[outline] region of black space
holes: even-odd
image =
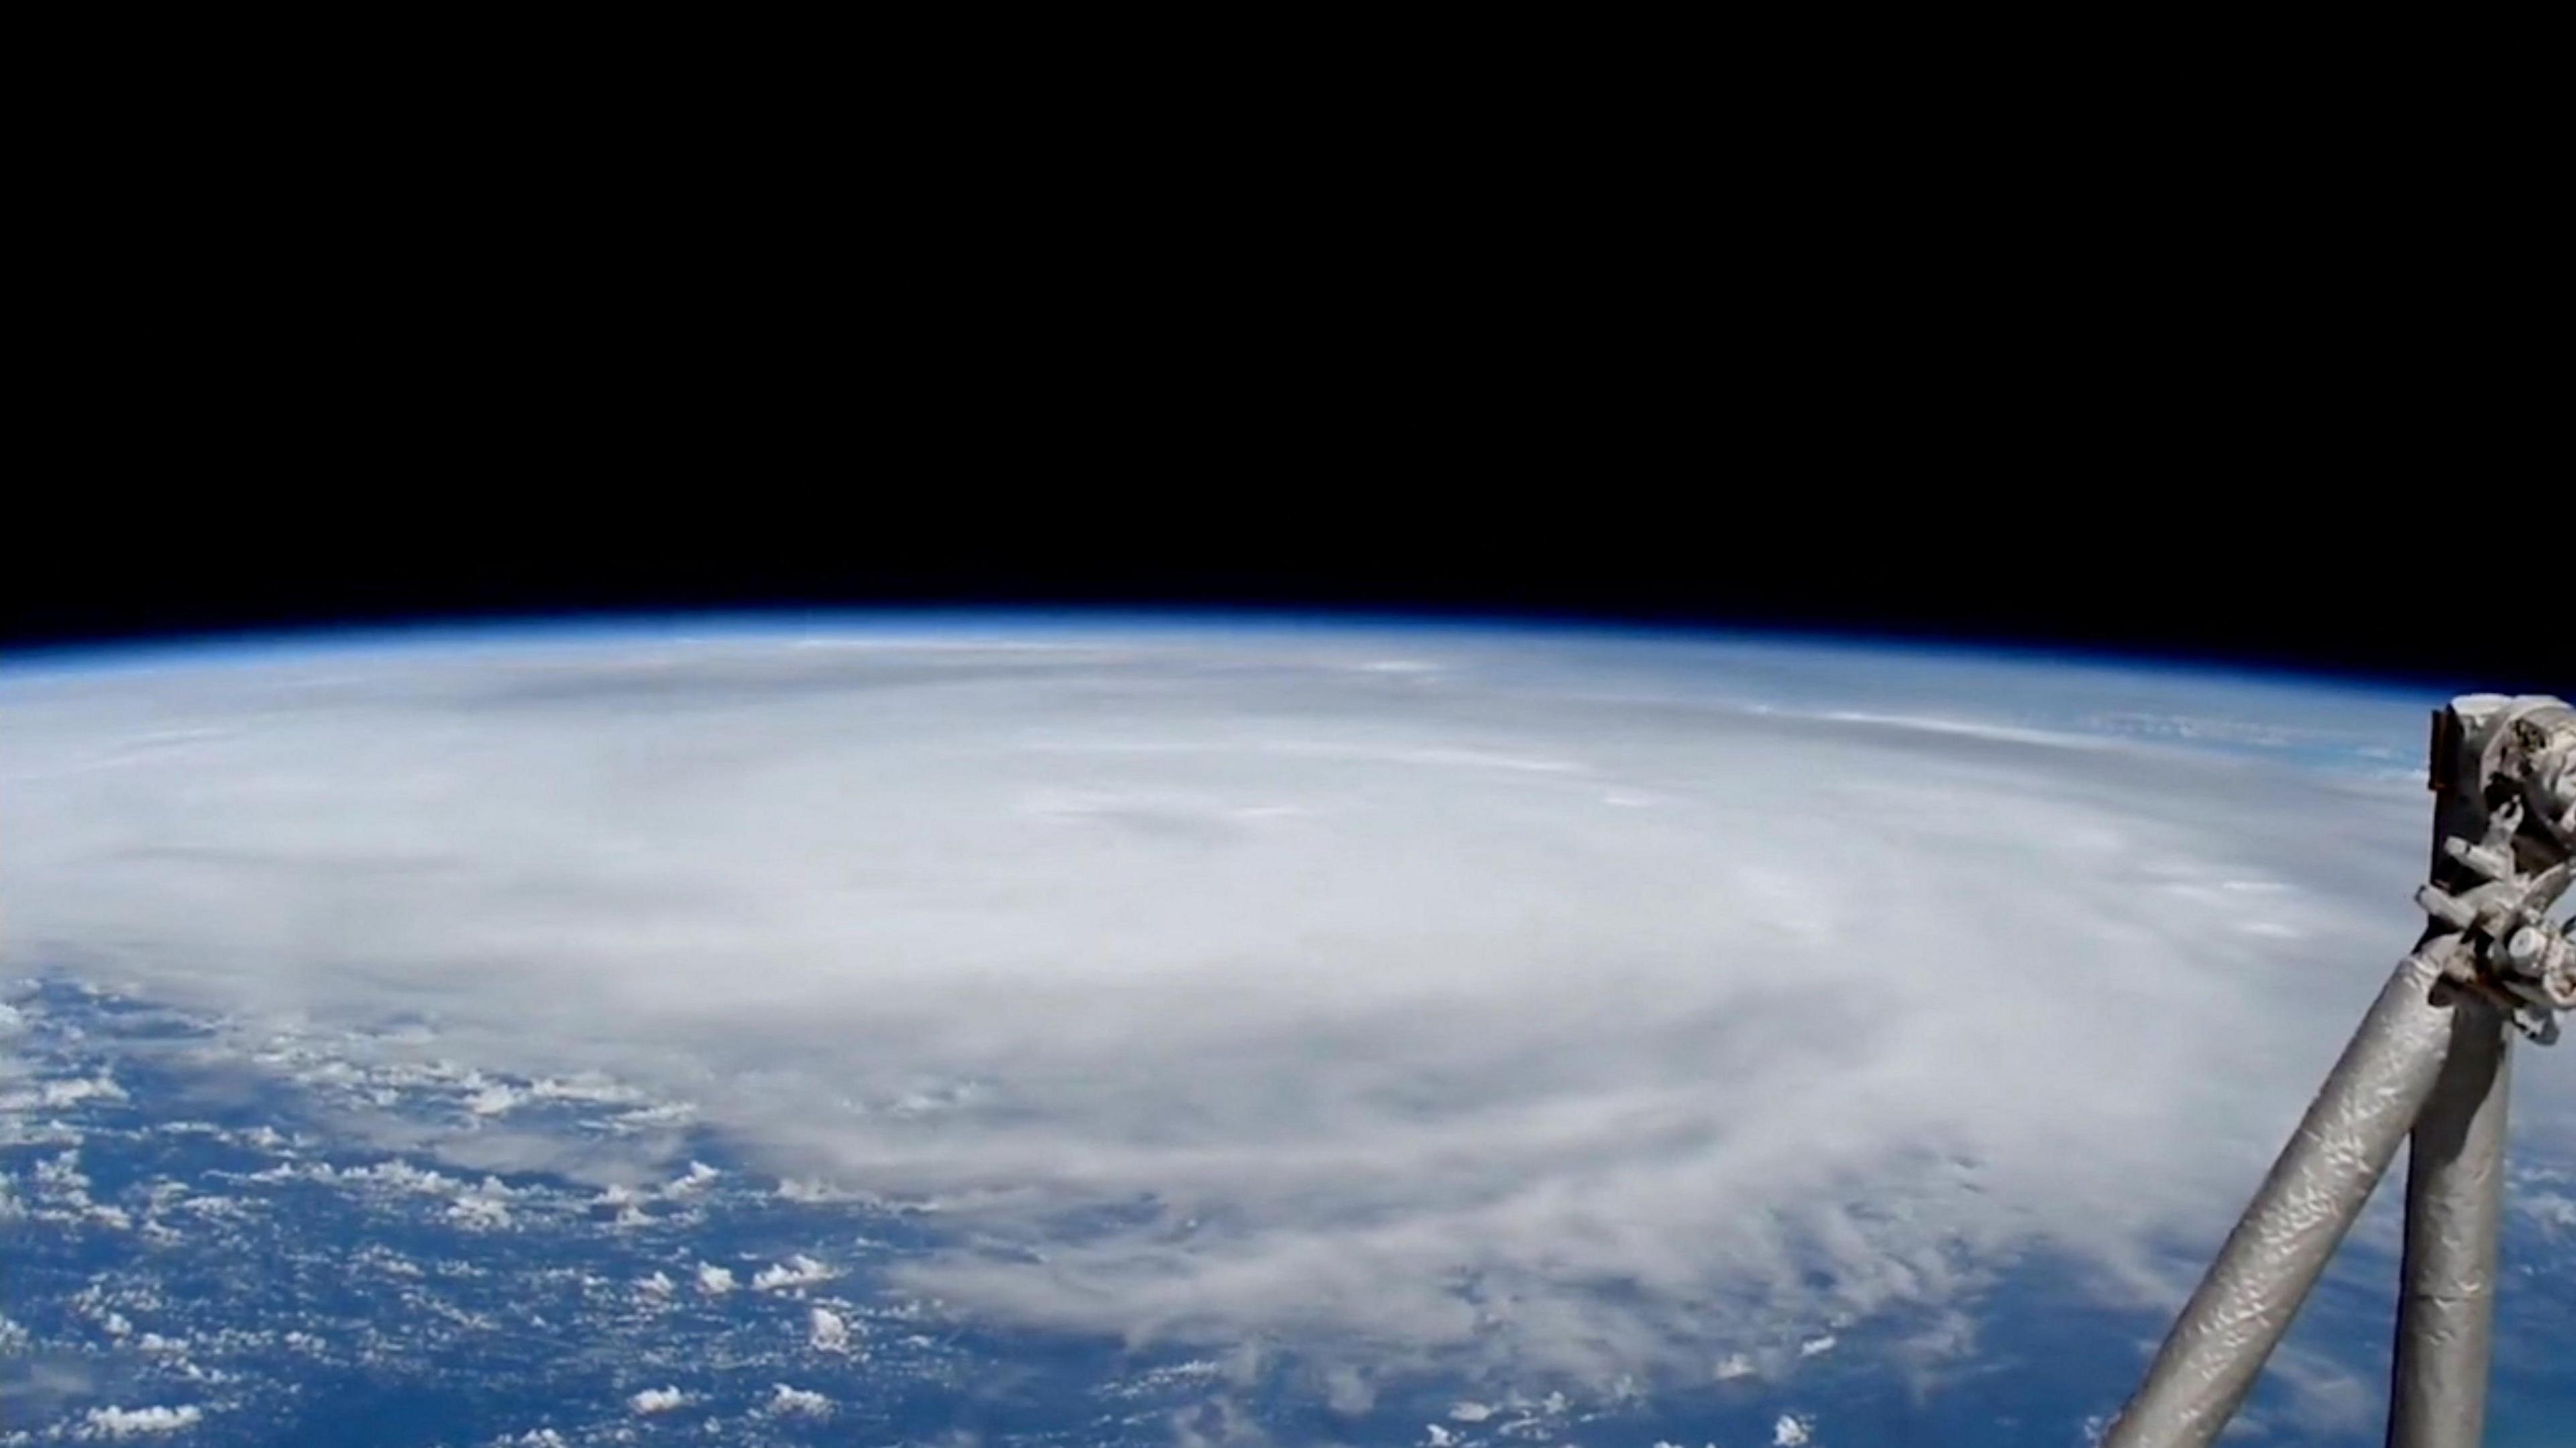
[[[1222,156],[1100,173],[1004,135],[982,149],[1029,174],[930,164],[913,180],[821,189],[791,166],[548,168],[514,142],[421,138],[332,171],[233,165],[158,131],[106,224],[33,408],[68,444],[24,468],[0,530],[0,651],[212,632],[576,613],[903,604],[1234,606],[1544,614],[2056,645],[2405,677],[2441,687],[2576,690],[2564,474],[2521,449],[2551,373],[2476,341],[2456,319],[2505,315],[2525,263],[2493,246],[2445,272],[2389,219],[2376,154],[2284,167],[2150,129],[2056,154],[1906,143],[1901,129],[1784,150],[1678,187],[1664,157],[1607,167],[1624,148],[1494,152],[1485,168],[1362,166],[1359,141],[1301,180]]]
[[[793,349],[726,372],[663,347],[614,360],[594,338],[568,354],[436,349],[402,367],[335,370],[324,358],[230,380],[219,356],[98,419],[65,486],[23,492],[7,538],[5,650],[186,634],[583,613],[903,604],[1226,606],[1532,614],[2078,647],[2408,679],[2439,688],[2576,691],[2563,554],[2544,526],[2546,489],[2499,508],[2518,467],[2442,421],[2345,387],[2252,389],[2211,358],[2194,387],[1962,358],[1965,376],[1858,379],[1839,368],[1650,351],[1594,374],[1444,353],[1435,364],[1295,347],[1248,371],[1174,357],[1063,359],[1043,378],[991,360],[876,370]]]
[[[761,484],[715,463],[683,484],[623,478],[505,488],[428,485],[265,499],[222,492],[177,506],[111,499],[39,540],[19,537],[7,629],[14,648],[234,630],[709,608],[817,609],[870,603],[1325,608],[1456,614],[1510,613],[2059,645],[2408,678],[2447,688],[2569,689],[2563,638],[2442,594],[2429,558],[2398,525],[2317,534],[2312,504],[2060,487],[2023,497],[1928,485],[1915,492],[1831,484],[1618,486],[1583,468],[1554,478],[1323,487],[1276,470],[1227,484],[1214,457],[1204,483],[989,485],[950,475],[911,480],[851,461],[838,488]]]

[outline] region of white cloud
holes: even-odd
[[[686,1394],[673,1385],[658,1389],[646,1389],[633,1394],[628,1400],[631,1410],[638,1415],[656,1414],[675,1410],[686,1401]]]
[[[1773,1448],[1799,1448],[1811,1442],[1812,1421],[1798,1416],[1783,1414],[1775,1422],[1772,1440]]]
[[[831,1310],[819,1306],[811,1309],[809,1316],[809,1342],[817,1351],[844,1352],[849,1349],[849,1330],[846,1320]]]
[[[820,1391],[797,1389],[783,1383],[773,1384],[774,1392],[767,1409],[774,1415],[821,1417],[828,1416],[832,1410],[832,1401]]]
[[[509,1202],[517,1194],[496,1178],[487,1176],[480,1184],[460,1190],[448,1209],[447,1216],[470,1230],[504,1230],[513,1223]]]
[[[55,1108],[72,1105],[89,1100],[127,1100],[129,1095],[118,1083],[105,1074],[91,1077],[49,1080],[37,1084],[32,1095],[15,1093],[0,1097],[0,1108],[22,1108],[28,1106]]]
[[[113,1406],[88,1409],[82,1420],[82,1437],[116,1439],[164,1435],[196,1426],[203,1420],[203,1410],[195,1404],[176,1407],[159,1406],[131,1409]]]
[[[1347,1416],[1367,1413],[1375,1404],[1376,1390],[1367,1373],[1353,1365],[1345,1363],[1328,1366],[1323,1375],[1326,1406],[1334,1413]]]
[[[2190,751],[2197,737],[2068,749],[2086,717],[2149,712],[2420,750],[2422,701],[1844,654],[1401,641],[1438,668],[1430,690],[1355,666],[1395,655],[1384,639],[1271,646],[1184,641],[1114,650],[789,649],[735,641],[656,650],[649,670],[606,644],[0,680],[0,778],[12,824],[0,862],[0,958],[77,960],[242,1019],[438,1017],[440,1050],[484,1076],[447,1087],[484,1136],[539,1116],[505,1082],[610,1081],[745,1145],[751,1169],[815,1193],[937,1201],[958,1245],[892,1262],[894,1285],[991,1321],[1195,1342],[1367,1343],[1394,1364],[1507,1363],[1542,1380],[1733,1376],[1794,1371],[1792,1346],[1899,1305],[1970,1305],[1991,1266],[2036,1247],[2132,1299],[2175,1289],[2157,1248],[2231,1215],[2416,924],[2406,899],[2424,859],[2424,796],[2400,783]],[[2527,1054],[2516,1129],[2569,1139],[2568,1052]],[[505,1199],[405,1165],[373,1180],[490,1217]],[[714,1167],[661,1160],[670,1197],[722,1190]],[[1083,1207],[1158,1205],[1065,1239]],[[752,1275],[761,1291],[813,1281],[794,1258]],[[702,1263],[698,1291],[732,1291],[732,1270]]]
[[[2564,1231],[2576,1231],[2576,1198],[2547,1190],[2527,1190],[2513,1198],[2520,1211],[2547,1226]]]
[[[799,1254],[790,1257],[786,1263],[774,1263],[755,1274],[751,1283],[756,1291],[772,1291],[810,1285],[828,1280],[836,1274],[816,1259]]]

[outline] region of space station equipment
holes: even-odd
[[[2152,1360],[2141,1385],[2103,1436],[2102,1448],[2202,1448],[2225,1428],[2403,1142],[2412,1137],[2387,1441],[2391,1448],[2477,1448],[2482,1436],[2492,1331],[2513,1036],[2554,1044],[2561,1014],[2576,1008],[2576,929],[2548,915],[2576,877],[2576,711],[2554,696],[2463,695],[2435,712],[2427,779],[2436,801],[2430,876],[2414,897],[2428,924],[2373,1004]]]

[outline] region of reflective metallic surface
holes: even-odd
[[[2450,1042],[2454,1007],[2432,1000],[2439,971],[2419,954],[2402,963],[2381,993],[2158,1352],[2141,1387],[2103,1440],[2104,1448],[2192,1448],[2214,1441],[2252,1388],[2265,1363],[2390,1163],[2433,1090]]]
[[[2405,1243],[2389,1416],[2390,1448],[2476,1448],[2483,1431],[2491,1352],[2513,1029],[2549,1044],[2560,1034],[2554,1013],[2576,1003],[2564,926],[2545,917],[2576,876],[2576,710],[2549,696],[2463,695],[2434,715],[2427,781],[2437,796],[2430,877],[2415,897],[2430,919],[2414,952],[2400,965],[2157,1354],[2144,1383],[2103,1441],[2118,1448],[2171,1448],[2212,1443],[2231,1418],[2393,1155],[2398,1138],[2412,1132]]]
[[[2463,991],[2444,1070],[2413,1132],[2407,1187],[2405,1242],[2395,1338],[2388,1431],[2390,1448],[2475,1448],[2482,1437],[2490,1362],[2510,1078],[2511,1022],[2489,1002]],[[2429,885],[2468,890],[2486,881],[2466,864],[2464,842],[2489,838],[2509,880],[2544,862],[2554,841],[2549,814],[2559,763],[2547,747],[2521,762],[2526,796],[2539,805],[2534,832],[2513,828],[2500,839],[2484,782],[2495,776],[2511,738],[2506,721],[2518,719],[2555,735],[2568,712],[2554,702],[2473,696],[2455,701],[2435,727],[2430,776],[2450,786],[2438,789]],[[2449,931],[2438,915],[2429,925],[2423,945],[2436,946]],[[2507,803],[2517,827],[2524,810]]]
[[[2388,1438],[2391,1448],[2476,1448],[2482,1438],[2492,1334],[2511,1060],[2511,1034],[2500,1013],[2473,997],[2463,997],[2454,1010],[2451,1042],[2440,1080],[2413,1132],[2406,1200],[2406,1230]]]

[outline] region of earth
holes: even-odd
[[[2098,1433],[2419,921],[2408,901],[2427,859],[2426,688],[2077,657],[1497,622],[872,614],[363,634],[21,657],[0,676],[0,1443],[755,1444],[2084,1445]],[[2568,1051],[2520,1053],[2490,1443],[2540,1445],[2576,1419],[2576,1124]],[[2384,1188],[2237,1424],[2249,1444],[2376,1444],[2396,1273],[2396,1192]]]

